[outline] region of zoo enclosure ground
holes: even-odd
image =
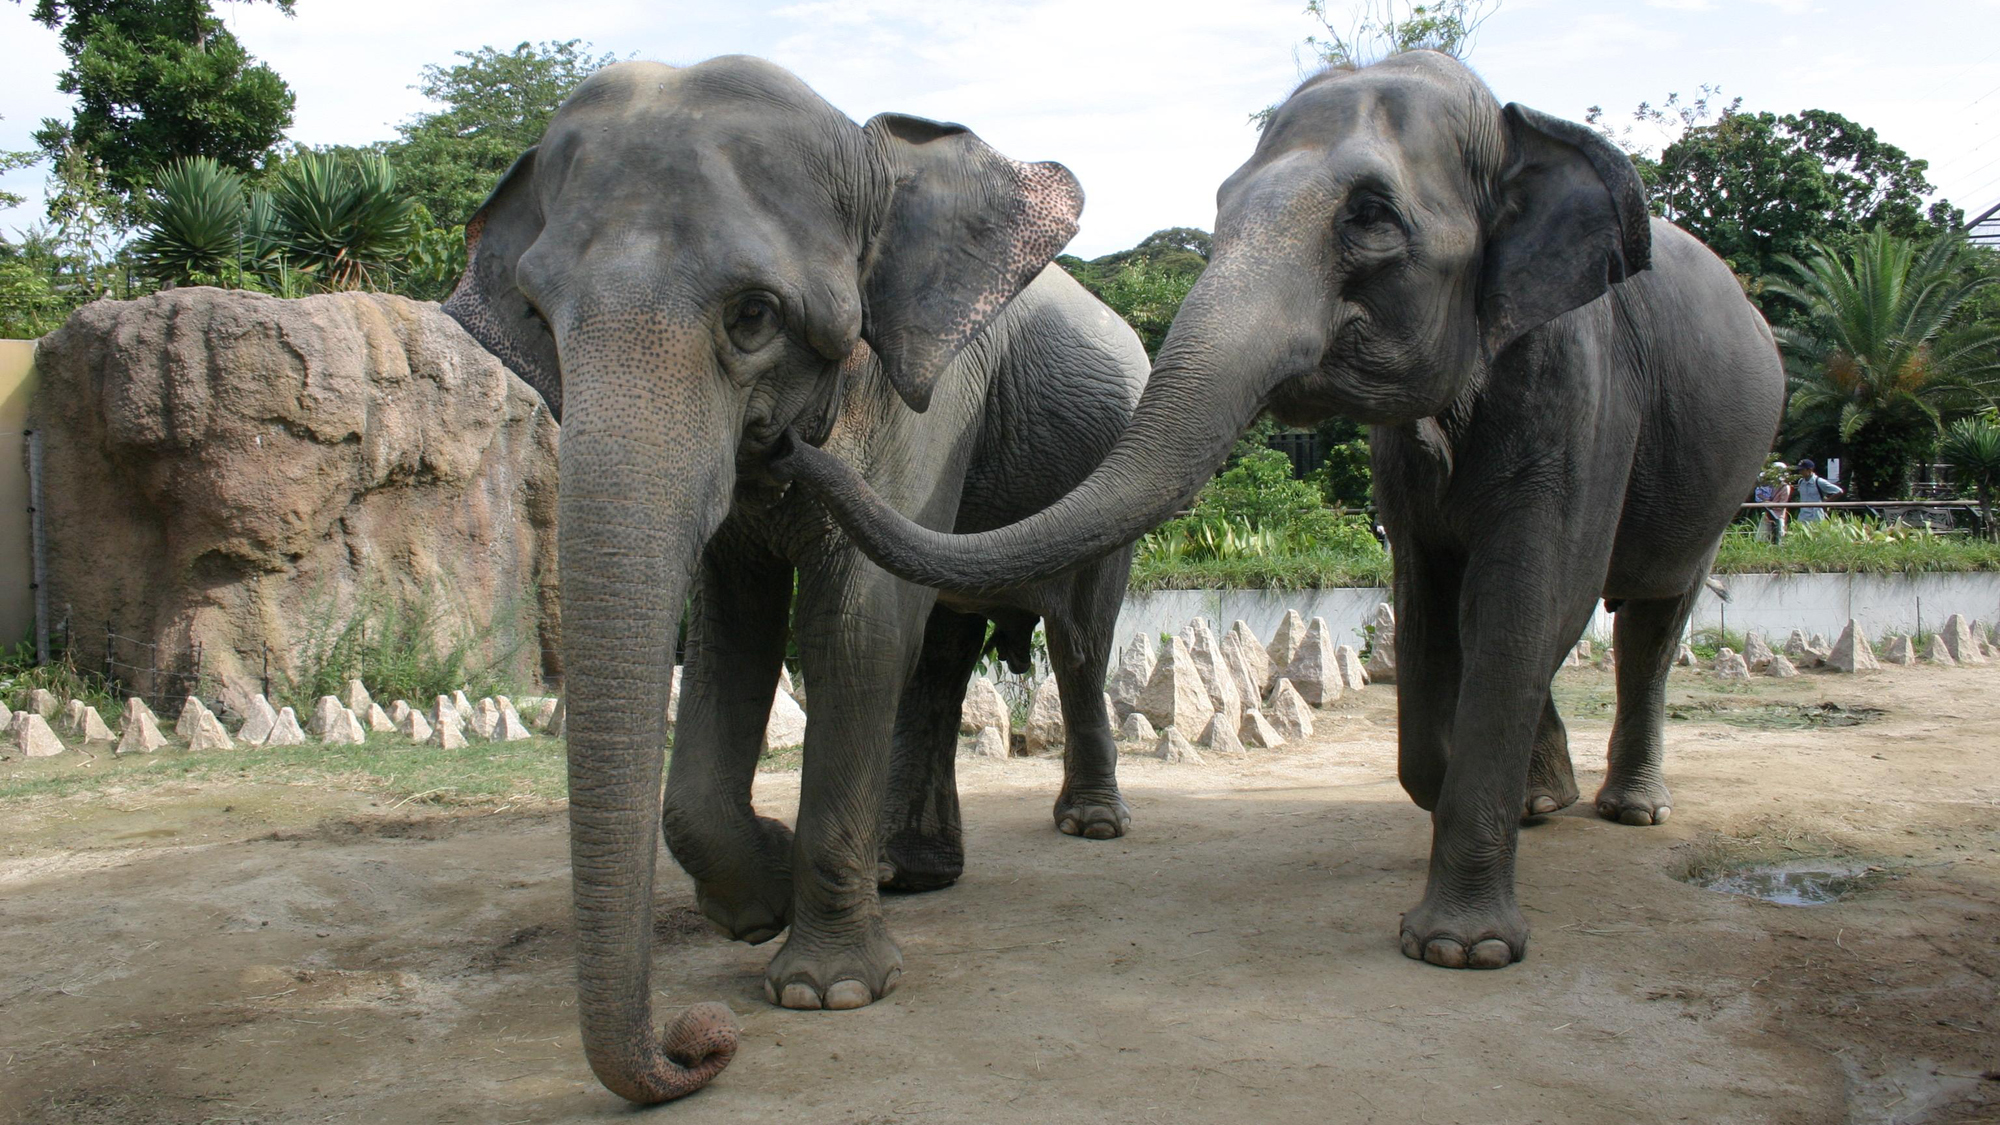
[[[745,1024],[740,1057],[709,1089],[660,1113],[677,1121],[990,1122],[1576,1122],[1960,1122],[2000,1115],[2000,790],[1999,666],[1756,682],[1735,689],[1677,670],[1669,731],[1675,817],[1660,829],[1627,829],[1587,814],[1608,729],[1609,676],[1573,670],[1557,681],[1586,802],[1523,831],[1520,892],[1534,930],[1528,961],[1498,973],[1452,973],[1405,960],[1395,949],[1395,915],[1420,895],[1429,825],[1394,784],[1393,688],[1372,688],[1325,716],[1312,743],[1194,768],[1129,755],[1121,764],[1136,816],[1131,837],[1106,844],[1057,837],[1048,814],[1060,768],[1053,760],[960,761],[970,844],[967,876],[951,890],[885,901],[907,965],[903,986],[884,1002],[854,1013],[785,1013],[761,1000],[761,968],[772,951],[725,942],[693,912],[685,882],[665,863],[655,936],[662,1005],[724,998]],[[331,770],[284,785],[228,775],[49,791],[0,803],[0,947],[11,951],[0,989],[0,1114],[17,1123],[538,1122],[631,1118],[583,1066],[571,1006],[566,832],[559,802],[500,790],[480,804],[440,807],[380,773]],[[1821,853],[1880,867],[1868,890],[1828,907],[1788,907],[1702,890],[1675,877],[1697,866]],[[799,775],[782,769],[758,776],[759,807],[789,816]]]

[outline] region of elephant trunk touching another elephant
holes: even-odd
[[[1529,932],[1515,900],[1514,861],[1521,818],[1562,808],[1579,797],[1549,682],[1601,597],[1617,607],[1618,705],[1597,812],[1621,824],[1657,825],[1672,811],[1663,775],[1663,691],[1669,663],[1724,529],[1755,478],[1783,410],[1783,375],[1771,333],[1724,263],[1684,232],[1647,214],[1642,184],[1628,158],[1592,129],[1497,100],[1460,62],[1421,50],[1363,68],[1335,67],[1304,82],[1271,117],[1251,158],[1220,187],[1213,259],[1177,314],[1129,430],[1085,483],[1032,518],[974,535],[946,535],[917,526],[877,502],[858,476],[827,453],[795,443],[779,449],[774,469],[819,490],[854,540],[892,572],[951,591],[1004,586],[1063,569],[1141,534],[1188,502],[1260,410],[1299,424],[1341,414],[1369,424],[1374,488],[1396,571],[1399,780],[1432,819],[1433,845],[1425,898],[1402,917],[1399,944],[1407,955],[1447,967],[1497,968],[1523,957]]]

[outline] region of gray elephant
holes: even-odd
[[[1009,161],[962,127],[889,114],[858,127],[781,68],[738,56],[689,67],[619,63],[584,81],[468,225],[469,269],[445,309],[541,393],[560,418],[560,563],[580,1017],[589,1061],[607,1087],[636,1102],[659,1102],[697,1088],[729,1061],[735,1030],[726,1008],[691,1008],[656,1039],[649,1006],[656,824],[695,883],[700,909],[730,935],[758,943],[791,928],[764,981],[768,998],[791,1008],[859,1008],[891,990],[902,967],[878,905],[878,876],[894,889],[949,884],[963,863],[953,761],[963,691],[996,622],[992,645],[1018,661],[1040,617],[1064,703],[1068,749],[1055,819],[1066,834],[1120,836],[1128,820],[1101,690],[1130,558],[1117,553],[1058,578],[946,598],[886,575],[849,546],[815,500],[767,475],[767,450],[792,429],[856,465],[887,502],[932,525],[976,532],[1031,514],[1079,484],[1122,432],[1146,379],[1145,353],[1122,321],[1048,262],[1074,232],[1082,194],[1066,168]],[[752,779],[790,627],[811,693],[797,831],[751,812]],[[684,603],[688,658],[664,803],[660,790],[668,678]]]
[[[1261,410],[1301,424],[1339,413],[1370,423],[1375,492],[1393,548],[1401,784],[1434,821],[1428,888],[1400,925],[1405,954],[1450,967],[1498,968],[1523,956],[1528,930],[1515,899],[1514,863],[1522,815],[1552,812],[1578,796],[1549,683],[1602,596],[1615,611],[1618,705],[1597,812],[1623,824],[1657,824],[1671,811],[1662,771],[1663,690],[1671,658],[1724,528],[1753,484],[1782,412],[1783,378],[1771,333],[1726,266],[1688,234],[1647,214],[1639,180],[1625,156],[1590,129],[1496,100],[1466,68],[1441,54],[1416,51],[1361,70],[1335,69],[1305,82],[1272,117],[1251,159],[1221,186],[1212,263],[1181,306],[1130,428],[1088,482],[1025,522],[963,538],[930,531],[876,505],[860,480],[833,457],[810,448],[782,449],[780,469],[822,490],[853,537],[892,572],[949,590],[973,590],[1055,573],[1126,542],[1186,503]]]

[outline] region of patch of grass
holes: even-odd
[[[78,670],[69,656],[64,654],[45,665],[36,665],[33,647],[23,643],[0,659],[0,698],[12,711],[25,708],[28,694],[38,688],[47,689],[61,701],[80,699],[99,710],[101,716],[115,724],[122,703],[100,674]]]
[[[411,743],[397,734],[378,733],[359,746],[328,746],[315,743],[290,747],[245,747],[234,750],[194,752],[172,748],[148,755],[114,756],[100,748],[94,761],[81,765],[72,757],[0,763],[0,801],[57,798],[111,787],[140,788],[163,784],[248,779],[262,783],[307,785],[381,792],[393,797],[429,804],[491,804],[517,799],[560,799],[567,795],[564,743],[540,736],[513,743],[472,742],[456,751]]]
[[[1723,539],[1712,569],[1718,573],[1912,573],[2000,571],[2000,543],[1961,535],[1938,535],[1923,529],[1883,525],[1876,521],[1848,518],[1832,518],[1815,524],[1797,524],[1781,543],[1768,543],[1733,529]]]
[[[320,696],[341,696],[349,679],[359,679],[381,700],[405,699],[415,705],[461,688],[472,698],[517,694],[515,686],[495,670],[509,661],[527,637],[524,625],[508,607],[496,607],[492,624],[483,629],[464,628],[442,592],[428,589],[412,599],[399,599],[378,588],[362,591],[353,607],[342,613],[331,594],[322,594],[307,608],[308,621],[294,673],[274,689],[273,706],[292,706],[300,717],[309,714]]]

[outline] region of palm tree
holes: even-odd
[[[1808,312],[1804,328],[1774,328],[1785,353],[1791,391],[1789,415],[1794,430],[1846,447],[1856,497],[1880,498],[1900,492],[1909,463],[1932,446],[1947,414],[1992,404],[2000,387],[2000,324],[1953,325],[1953,316],[1968,299],[1996,276],[1975,267],[1961,235],[1940,236],[1920,253],[1916,243],[1878,229],[1860,237],[1849,258],[1820,243],[1807,263],[1782,257],[1779,264],[1794,276],[1767,281],[1766,290],[1794,300]]]
[[[1988,537],[2000,541],[2000,527],[1996,527],[1993,516],[1993,492],[2000,483],[2000,416],[1990,410],[1982,415],[1958,419],[1944,432],[1939,445],[1939,455],[1953,471],[1954,479],[1961,487],[1969,485],[1973,488],[1981,508],[1982,520]]]

